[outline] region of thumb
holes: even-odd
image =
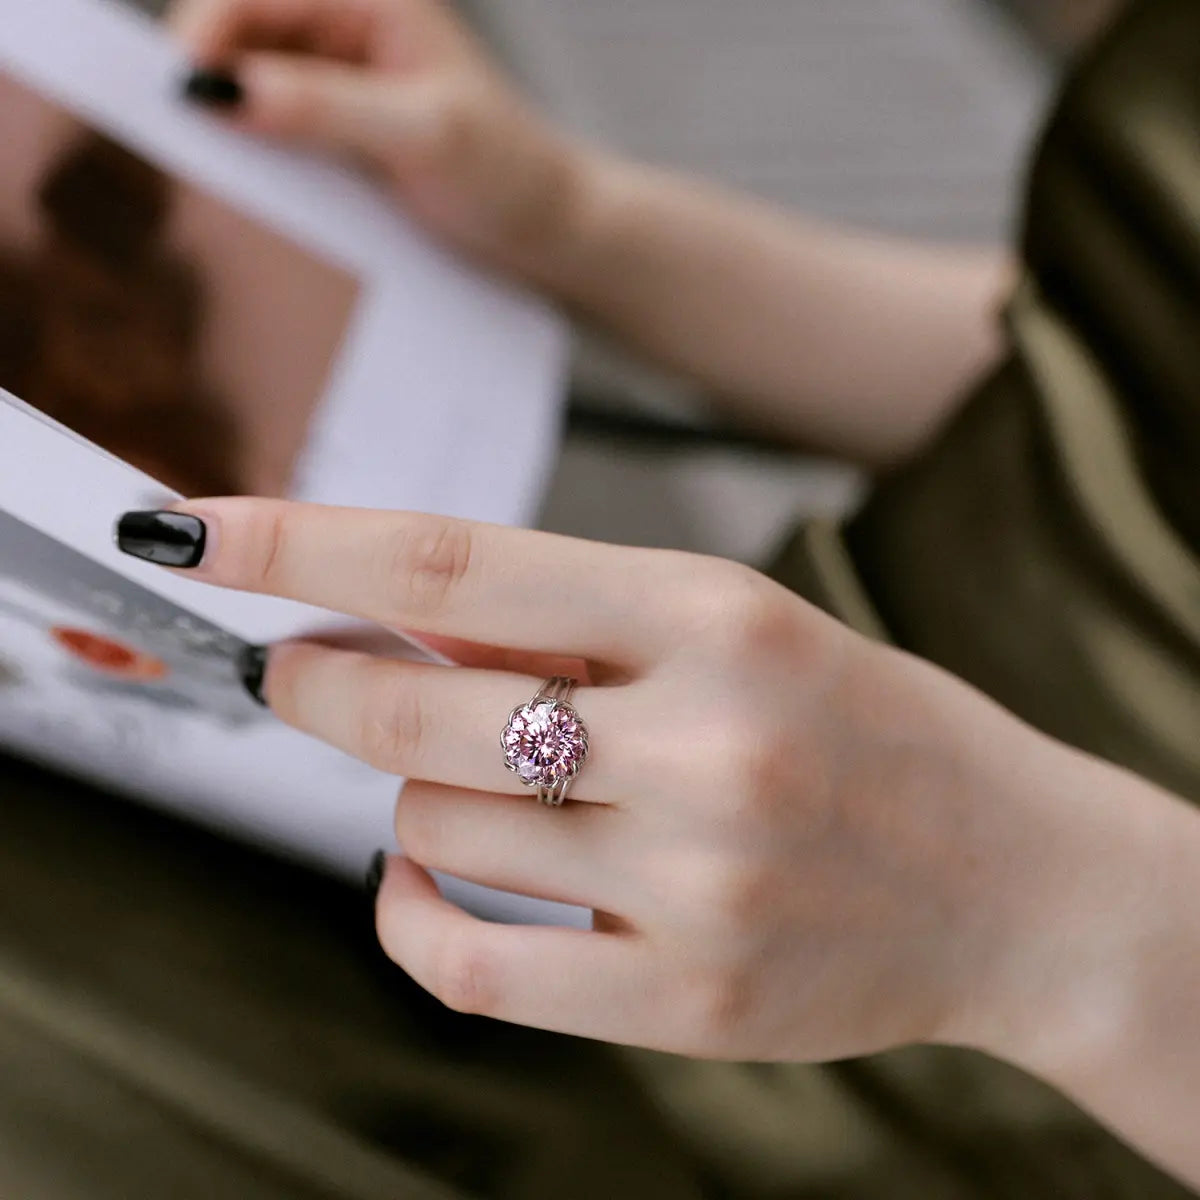
[[[436,138],[444,110],[432,81],[385,75],[364,67],[319,60],[309,56],[262,51],[240,57],[237,74],[245,95],[236,114],[238,123],[257,132],[335,151],[346,152],[391,166],[408,150],[415,152]]]

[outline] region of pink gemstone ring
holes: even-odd
[[[578,712],[569,702],[577,683],[574,679],[558,676],[550,679],[529,702],[513,710],[501,736],[506,766],[528,786],[536,788],[539,802],[555,808],[565,802],[568,789],[585,762],[589,751],[588,731]]]

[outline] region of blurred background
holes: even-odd
[[[732,184],[814,216],[938,240],[1001,241],[1012,234],[1026,156],[1066,55],[1104,19],[1116,0],[460,0],[467,14],[535,97],[567,126],[629,153]],[[563,457],[542,516],[545,528],[611,541],[684,548],[760,563],[798,514],[841,511],[859,495],[860,480],[838,464],[805,459],[725,434],[708,422],[703,397],[634,363],[585,331],[579,331],[571,408]],[[164,0],[125,0],[159,12]]]

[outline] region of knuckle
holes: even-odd
[[[772,736],[770,732],[761,729],[750,731],[741,737],[731,756],[737,785],[732,793],[734,799],[753,812],[763,812],[773,797],[779,792],[791,758],[786,740]]]
[[[430,990],[446,1007],[463,1014],[490,1015],[498,1011],[498,991],[497,972],[482,945],[477,940],[460,933],[457,937],[445,939],[438,950],[433,968]]]
[[[429,517],[388,535],[380,557],[386,587],[397,597],[400,614],[419,618],[442,612],[470,570],[474,548],[471,527],[466,523],[448,518]]]
[[[411,774],[418,768],[426,741],[427,720],[419,692],[406,681],[402,672],[380,669],[386,664],[372,664],[372,669],[378,672],[377,682],[364,689],[367,698],[358,739],[361,757],[370,765],[384,771],[400,774]]]
[[[710,738],[705,756],[706,766],[701,793],[709,795],[718,811],[725,819],[756,823],[769,812],[773,799],[786,792],[789,786],[788,773],[793,756],[787,737],[774,734],[769,726],[770,715],[757,722],[745,713],[730,718],[725,727]]]
[[[437,807],[423,802],[415,791],[405,789],[397,803],[395,815],[395,832],[397,841],[408,858],[423,866],[434,866],[438,860],[439,850],[442,841]]]
[[[249,586],[269,592],[281,590],[286,563],[286,546],[289,535],[288,508],[282,505],[271,505],[264,508],[249,543],[251,548],[246,567]]]
[[[723,859],[709,865],[701,892],[700,901],[706,912],[709,923],[726,931],[755,930],[769,917],[771,899],[769,882],[753,863],[740,859]]]
[[[791,611],[780,589],[767,578],[747,567],[732,563],[720,563],[714,570],[714,577],[704,592],[700,617],[707,644],[715,650],[740,655],[776,652],[791,634]]]

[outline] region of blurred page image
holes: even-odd
[[[239,679],[246,646],[241,640],[0,510],[0,723],[8,737],[42,757],[52,757],[60,746],[76,751],[86,746],[90,762],[98,757],[128,763],[131,754],[144,761],[163,743],[162,717],[177,727],[178,718],[197,718],[231,730],[267,720],[267,714],[248,697]]]
[[[35,407],[186,494],[285,494],[311,418],[327,385],[361,287],[357,278],[199,188],[171,176],[7,75],[0,76],[0,384]]]

